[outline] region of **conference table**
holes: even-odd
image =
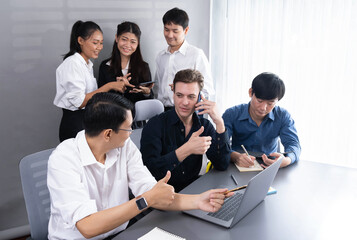
[[[234,226],[230,230],[180,212],[154,210],[114,238],[115,240],[124,239],[137,239],[156,227],[160,228],[184,238],[194,240],[205,239],[243,239],[247,240],[252,239],[256,240],[263,239],[267,240],[288,239],[357,239],[357,234],[354,230],[357,226],[357,169],[348,168],[314,162],[300,160],[299,162],[288,167],[279,169],[272,186],[277,190],[276,194],[266,196],[265,200]],[[239,172],[233,163],[229,167],[226,171],[217,171],[213,169],[192,183],[200,187],[202,191],[217,187],[217,178],[226,183],[228,187],[235,186],[230,175],[233,174],[240,186],[246,184],[258,172]],[[180,193],[191,193],[185,188]]]

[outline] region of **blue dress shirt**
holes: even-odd
[[[252,119],[249,113],[249,109],[250,103],[248,104],[243,104],[235,106],[226,110],[223,116],[226,128],[230,137],[232,137],[232,151],[242,151],[241,145],[243,144],[248,151],[265,153],[267,155],[274,152],[277,152],[278,148],[278,139],[280,138],[286,152],[293,152],[286,155],[291,158],[292,162],[298,161],[301,151],[301,149],[294,121],[286,110],[276,105],[273,110],[265,117],[259,127],[257,125]]]
[[[198,178],[198,175],[202,165],[202,155],[197,155],[193,154],[189,156],[181,162],[177,158],[175,151],[190,139],[192,133],[204,126],[204,132],[199,136],[212,136],[211,146],[206,153],[207,157],[212,163],[215,169],[220,170],[226,170],[230,161],[230,146],[227,131],[223,133],[218,134],[212,124],[205,118],[200,119],[195,112],[193,115],[193,124],[190,131],[185,138],[185,128],[178,116],[174,108],[150,119],[144,128],[142,133],[141,144],[141,149],[143,161],[154,177],[158,180],[162,179],[166,174],[167,170],[171,170],[171,177],[168,183],[173,186],[177,192],[184,188]]]

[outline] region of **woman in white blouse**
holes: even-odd
[[[113,90],[121,92],[125,91],[126,86],[132,86],[126,78],[121,78],[117,81],[108,83],[98,88],[96,80],[93,73],[93,64],[90,60],[90,58],[96,59],[103,48],[103,36],[102,31],[96,23],[89,21],[85,22],[77,21],[72,28],[70,40],[70,51],[64,56],[62,64],[56,69],[56,95],[53,103],[58,107],[62,108],[63,112],[59,132],[59,137],[61,142],[69,138],[75,137],[77,133],[83,129],[83,109],[86,105],[89,99],[97,92],[106,92]]]

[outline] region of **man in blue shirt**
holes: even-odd
[[[294,121],[286,110],[276,105],[279,100],[283,98],[285,91],[285,86],[283,82],[277,75],[270,73],[263,73],[255,77],[249,90],[249,94],[251,101],[247,104],[241,104],[227,109],[223,115],[224,122],[229,135],[232,139],[231,161],[243,167],[248,167],[254,164],[255,157],[251,156],[249,157],[242,152],[242,145],[249,151],[262,153],[261,157],[264,163],[262,166],[267,167],[276,161],[282,154],[277,152],[280,138],[286,153],[280,167],[288,166],[298,160],[300,155],[301,149]]]
[[[219,113],[215,103],[206,99],[201,95],[202,101],[199,101],[199,96],[204,84],[202,75],[198,70],[186,69],[176,73],[173,83],[173,90],[174,108],[150,119],[142,132],[141,145],[142,158],[144,163],[156,179],[161,179],[169,169],[172,175],[168,183],[174,187],[176,191],[179,191],[197,179],[202,165],[202,155],[206,153],[207,157],[212,163],[215,169],[220,170],[224,170],[228,167],[230,159],[230,147],[228,135],[225,129],[223,119]],[[216,130],[208,119],[197,117],[204,114],[208,114],[216,126]],[[194,111],[201,111],[198,114]]]

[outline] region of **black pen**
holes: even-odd
[[[234,176],[231,174],[231,177],[235,184],[238,185],[238,183]]]

